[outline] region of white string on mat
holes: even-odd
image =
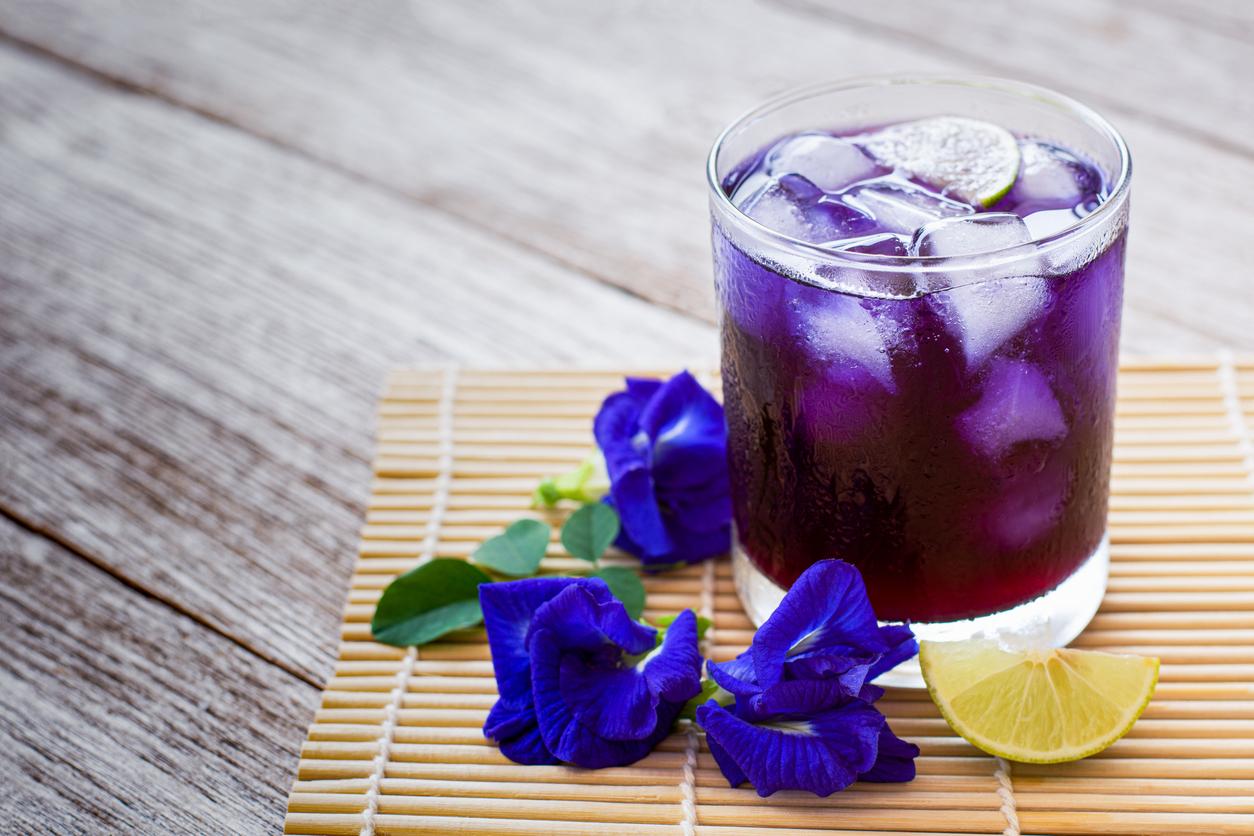
[[[457,368],[445,368],[438,417],[439,449],[439,469],[433,492],[431,508],[417,565],[426,562],[434,557],[443,520],[448,503],[452,477],[454,405],[457,382]],[[358,836],[374,836],[381,781],[385,775],[398,718],[418,655],[417,646],[411,646],[407,650],[386,707],[381,733],[377,740],[378,750],[373,762],[374,767],[368,781],[362,825]]]
[[[1252,442],[1242,407],[1236,375],[1236,364],[1233,354],[1230,350],[1219,351],[1219,363],[1218,374],[1228,417],[1233,430],[1246,472],[1247,480],[1254,491],[1254,442]]]
[[[695,723],[690,722],[686,732],[685,757],[679,786],[682,818],[680,822],[682,836],[694,836],[697,823],[696,799],[695,794],[697,760],[700,743]],[[713,559],[704,561],[702,572],[702,585],[699,604],[699,614],[708,619],[710,625],[702,642],[703,655],[709,657],[709,648],[713,646],[715,628],[714,621],[715,564]]]
[[[396,684],[392,689],[389,702],[385,709],[385,717],[380,736],[377,740],[378,750],[373,760],[374,767],[368,780],[365,806],[363,810],[363,825],[360,831],[360,836],[374,836],[374,818],[377,812],[380,792],[380,783],[385,773],[390,754],[390,750],[397,722],[397,718],[417,656],[417,647],[410,647],[407,651],[400,670],[396,674]]]
[[[1007,825],[1003,832],[1003,836],[1021,836],[1020,825],[1017,814],[1017,806],[1011,776],[1011,763],[1000,757],[996,757],[998,767],[993,776],[998,781],[997,794],[1001,800],[1000,810],[1006,820]]]
[[[682,818],[680,824],[683,836],[695,836],[695,829],[697,818],[695,792],[697,756],[699,741],[695,725],[690,723],[687,730],[687,742],[680,786]]]
[[[680,823],[682,836],[694,836],[697,823],[696,799],[695,794],[697,761],[700,741],[695,723],[689,722],[686,732],[685,757],[679,786],[682,817]],[[715,561],[711,559],[704,562],[702,568],[702,582],[698,613],[710,621],[705,637],[701,640],[703,656],[709,657],[709,648],[713,646],[715,629],[714,623]],[[705,371],[699,371],[695,375],[704,388],[710,389],[713,382],[711,375]]]
[[[707,646],[714,646],[716,633],[715,614],[716,566],[715,558],[704,561],[703,568],[703,580],[700,607],[700,613],[710,621],[704,639]]]

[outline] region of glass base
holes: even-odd
[[[1095,552],[1068,578],[1048,593],[1010,609],[970,619],[948,622],[913,622],[910,627],[920,639],[951,641],[981,636],[997,639],[1007,646],[1064,646],[1078,636],[1096,613],[1105,594],[1109,564],[1109,539],[1104,537]],[[748,616],[755,625],[761,625],[782,600],[785,591],[757,569],[733,537],[732,560],[734,581],[740,599]],[[878,677],[875,684],[886,686],[920,688],[925,686],[916,656]]]

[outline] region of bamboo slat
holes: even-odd
[[[728,788],[697,730],[679,729],[644,760],[629,767],[592,771],[568,767],[523,767],[507,761],[480,733],[496,687],[482,629],[460,631],[415,651],[379,645],[369,635],[369,618],[386,583],[427,556],[466,557],[484,539],[524,515],[559,525],[565,512],[533,512],[528,501],[538,479],[571,468],[591,449],[590,418],[626,370],[404,370],[392,374],[382,404],[372,490],[344,615],[338,661],[304,745],[284,829],[291,834],[546,834],[550,836],[748,836],[752,834],[1099,834],[1254,833],[1254,357],[1128,358],[1121,368],[1110,517],[1112,567],[1107,597],[1077,646],[1160,656],[1163,675],[1154,699],[1131,734],[1095,758],[1063,765],[1003,764],[954,736],[924,692],[894,689],[879,704],[896,731],[921,747],[916,781],[905,785],[859,785],[826,799],[790,792],[761,800],[750,787]],[[754,629],[740,608],[726,560],[647,578],[649,617],[692,606],[715,621],[702,650],[713,659],[731,658],[750,642]],[[585,565],[566,556],[555,536],[541,571],[565,573]],[[705,373],[704,381],[717,391],[717,374]]]

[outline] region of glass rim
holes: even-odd
[[[1108,120],[1093,109],[1070,97],[1042,86],[999,77],[973,74],[913,73],[861,76],[800,86],[784,91],[749,109],[730,122],[717,136],[707,158],[706,175],[711,197],[717,206],[756,235],[779,247],[798,251],[812,258],[865,270],[899,271],[908,267],[913,272],[933,272],[965,266],[988,268],[1029,254],[1056,249],[1116,216],[1126,197],[1131,177],[1131,156],[1125,140]],[[905,256],[838,251],[773,230],[745,214],[723,190],[717,170],[719,155],[727,141],[740,131],[758,120],[790,105],[825,94],[862,88],[927,85],[978,88],[1008,93],[1049,105],[1076,117],[1111,143],[1119,155],[1119,167],[1112,179],[1109,196],[1094,211],[1061,230],[1024,243],[956,256]]]

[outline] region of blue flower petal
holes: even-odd
[[[716,738],[707,734],[706,739],[707,746],[731,788],[738,787],[748,781],[747,777],[734,760],[720,744]],[[696,708],[697,723],[703,728],[708,720],[710,712],[725,710],[712,700]]]
[[[920,754],[919,747],[897,737],[886,724],[881,729],[878,744],[876,761],[871,769],[859,775],[859,780],[871,782],[907,782],[913,780],[916,774],[915,760]]]
[[[626,392],[636,403],[638,412],[643,409],[649,400],[653,398],[662,386],[662,381],[654,378],[629,377],[625,378]]]
[[[692,610],[685,609],[667,628],[661,645],[642,660],[638,668],[648,683],[649,690],[662,700],[682,705],[700,692],[702,658],[698,644],[697,620]]]
[[[760,693],[743,700],[738,698],[736,704],[736,714],[744,719],[759,720],[780,716],[797,717],[807,717],[837,708],[856,699],[857,689],[851,692],[846,684],[839,679],[784,681],[764,689]]]
[[[709,531],[728,527],[731,520],[731,491],[727,487],[726,472],[717,479],[712,479],[700,485],[686,485],[679,488],[672,483],[662,483],[657,492],[658,500],[666,509],[666,515],[673,525],[693,531]]]
[[[726,436],[723,409],[687,370],[677,374],[663,384],[650,398],[640,415],[640,426],[655,443],[655,460],[660,461],[670,453],[690,447],[695,443]]]
[[[822,560],[809,567],[793,585],[775,611],[756,633],[752,646],[755,669],[760,683],[766,687],[783,678],[785,661],[807,655],[851,655],[850,651],[886,652],[889,648],[882,638],[861,577],[856,568],[840,560]]]
[[[867,675],[867,680],[873,680],[883,673],[895,667],[902,662],[914,657],[918,652],[918,643],[911,629],[905,624],[894,624],[881,627],[879,633],[881,641],[887,646],[887,650],[880,657],[870,668]]]
[[[636,541],[625,523],[613,545],[639,558],[645,569],[652,567],[667,567],[680,563],[690,563],[728,552],[730,546],[731,528],[729,522],[724,522],[719,528],[707,531],[689,530],[678,525],[678,515],[668,515],[663,521],[664,531],[667,538],[664,545],[654,541],[652,548],[647,548]],[[611,494],[602,501],[619,511],[618,505]]]
[[[600,737],[618,741],[646,739],[657,730],[659,703],[668,702],[681,705],[700,691],[700,673],[702,660],[699,650],[695,615],[687,609],[668,628],[662,643],[643,657],[635,667],[623,667],[623,654],[617,647],[607,646],[609,652],[597,651],[590,654],[565,653],[560,664],[560,693],[575,719]]]
[[[654,446],[652,453],[653,471],[659,485],[664,486],[663,498],[677,497],[689,492],[707,492],[717,489],[726,495],[729,491],[725,436],[671,439],[668,446],[664,448],[660,442]]]
[[[762,797],[768,796],[781,789],[801,789],[825,797],[848,786],[862,773],[871,770],[875,762],[880,732],[885,720],[874,708],[858,700],[853,700],[837,708],[801,718],[778,718],[753,724],[710,702],[698,709],[698,719],[705,730],[712,752],[717,745],[724,757],[715,756],[722,769],[725,761],[734,768],[723,772],[733,786],[746,778]]]
[[[660,501],[666,506],[672,527],[685,529],[694,532],[703,532],[719,530],[728,530],[732,512],[730,496],[725,475],[719,484],[676,490],[670,486],[659,494]]]
[[[552,754],[544,743],[539,727],[532,713],[531,721],[524,730],[514,736],[498,741],[501,753],[516,763],[527,765],[554,765],[560,763],[559,759]]]
[[[597,587],[569,586],[545,603],[535,612],[527,638],[527,648],[531,651],[532,634],[541,629],[550,630],[560,637],[562,649],[576,649],[593,651],[614,645],[631,655],[644,653],[655,647],[657,631],[632,619],[622,604],[609,593],[608,587],[599,579],[588,579],[596,581]]]
[[[749,697],[760,693],[762,689],[757,682],[753,666],[752,652],[747,650],[733,659],[720,663],[708,662],[706,668],[710,676],[720,687],[738,697]]]
[[[480,585],[479,597],[501,703],[515,710],[531,705],[531,689],[529,663],[525,640],[532,618],[540,606],[569,586],[584,584],[593,587],[599,584],[608,595],[608,587],[598,579],[546,577]]]
[[[561,688],[562,638],[552,630],[545,628],[533,632],[529,639],[532,664],[532,681],[538,721],[545,745],[558,759],[586,768],[598,768],[630,764],[646,756],[657,742],[668,734],[681,706],[659,703],[657,724],[653,733],[644,739],[632,741],[615,741],[600,736],[576,719],[563,697]]]
[[[634,464],[648,464],[634,442],[640,430],[639,418],[643,403],[628,392],[618,392],[606,397],[594,419],[593,433],[598,445],[606,455],[611,477],[615,475],[613,466],[628,467]]]
[[[530,688],[528,688],[526,705],[518,707],[512,707],[499,698],[493,705],[484,724],[483,729],[485,737],[499,741],[515,737],[536,726],[534,706],[531,701]],[[528,681],[530,678],[530,672],[528,667]]]
[[[499,695],[490,712],[483,728],[485,736],[498,742],[501,752],[515,762],[526,764],[550,764],[559,762],[544,745],[535,714],[531,683],[530,661],[525,642],[534,615],[540,607],[568,588],[578,587],[598,603],[614,600],[607,585],[599,579],[553,578],[532,578],[516,581],[481,585],[479,591]]]
[[[871,665],[879,658],[878,654],[862,653],[851,655],[843,655],[839,653],[806,655],[785,661],[785,679],[820,680],[836,679],[842,682],[850,696],[855,696],[868,678]]]
[[[559,689],[561,697],[576,721],[599,736],[620,741],[641,740],[650,736],[656,729],[658,698],[650,689],[644,677],[637,669],[594,664],[578,654],[569,653],[562,655],[559,671]],[[621,650],[614,653],[621,658]]]
[[[726,430],[721,405],[686,371],[665,382],[629,377],[626,390],[606,397],[594,423],[594,435],[605,457],[611,487],[606,501],[618,511],[622,524],[616,545],[640,558],[647,565],[664,565],[701,560],[726,551],[730,544],[731,503],[726,454]]]
[[[653,476],[642,467],[621,471],[617,477],[611,476],[611,489],[609,495],[620,517],[622,534],[639,549],[638,556],[664,555],[670,553],[675,548],[654,491]]]
[[[868,683],[864,684],[857,697],[868,704],[873,704],[885,695],[885,688]]]
[[[676,541],[675,562],[684,561],[690,563],[727,553],[730,548],[731,532],[731,525],[728,523],[716,529],[705,531],[696,531],[688,529],[682,529],[672,532],[672,537]]]
[[[606,460],[607,471],[612,483],[616,481],[625,473],[633,469],[643,469],[647,471],[651,464],[652,451],[650,438],[640,430],[639,417],[644,404],[629,392],[618,392],[607,397],[594,419],[593,434]]]

